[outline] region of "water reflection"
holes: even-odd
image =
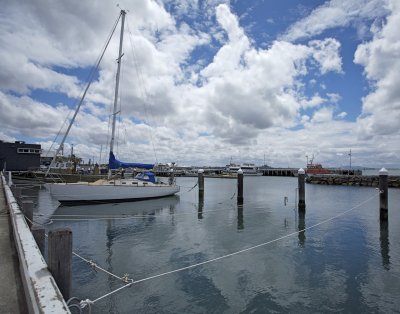
[[[237,228],[238,230],[242,230],[244,229],[244,225],[243,210],[243,204],[239,205],[238,203],[237,214]]]
[[[87,215],[89,220],[55,221],[49,228],[67,225],[74,231],[74,251],[119,276],[129,273],[129,278],[140,279],[169,272],[218,257],[289,234],[294,234],[275,243],[217,261],[152,279],[121,291],[95,304],[93,313],[242,313],[295,312],[301,313],[318,312],[330,313],[341,312],[371,312],[392,313],[398,309],[399,246],[395,240],[399,229],[399,213],[394,210],[391,222],[391,244],[389,253],[388,225],[383,223],[379,226],[376,217],[376,200],[367,203],[362,215],[356,210],[331,222],[308,230],[306,246],[305,214],[291,208],[282,209],[282,194],[293,190],[297,179],[260,177],[246,179],[246,208],[237,205],[231,195],[236,186],[234,181],[210,180],[206,190],[207,200],[199,200],[195,191],[180,194],[180,199],[164,199],[136,203],[83,206],[79,209],[63,207],[57,209],[53,219],[71,218],[63,215]],[[323,186],[308,186],[311,196],[307,202],[307,227],[328,219],[368,198],[374,190],[366,188]],[[120,282],[91,271],[81,260],[74,258],[73,293],[80,298],[96,299],[121,286]],[[41,192],[42,209],[49,218],[51,197]],[[177,178],[183,186],[193,186],[195,178]],[[246,210],[246,232],[244,232],[244,210]],[[381,257],[370,254],[372,250],[380,253]],[[396,202],[400,197],[396,189]],[[154,204],[161,201],[161,207]]]
[[[388,225],[388,221],[386,220],[387,221],[380,220],[380,244],[381,248],[382,264],[384,268],[384,269],[389,270],[390,268],[390,264],[389,245],[389,241],[388,234],[389,236]]]
[[[305,211],[299,211],[298,214],[298,228],[299,234],[298,232],[299,245],[300,247],[304,247],[305,245],[305,238],[306,240],[305,231]]]
[[[201,219],[203,219],[203,214],[204,202],[204,198],[202,197],[199,198],[198,207],[198,217],[199,221]]]
[[[126,217],[145,216],[151,216],[165,209],[173,212],[175,207],[179,201],[179,196],[171,196],[152,200],[118,203],[74,206],[59,206],[51,217],[54,220],[64,220],[85,219],[95,218],[99,219],[104,218],[117,219]]]

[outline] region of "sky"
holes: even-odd
[[[182,166],[225,165],[231,162],[265,164],[276,167],[305,167],[308,158],[329,167],[349,166],[351,156],[352,166],[400,168],[400,1],[396,0],[235,0],[126,0],[120,1],[0,0],[0,140],[42,144],[43,155],[52,155],[57,148],[88,82],[88,78],[122,9],[126,10],[125,30],[118,105],[117,142],[114,151],[118,159],[129,162],[174,162]],[[114,99],[120,28],[118,24],[64,145],[64,154],[69,155],[73,144],[74,153],[86,161],[107,162],[111,129],[110,120]]]

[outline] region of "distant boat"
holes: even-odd
[[[153,172],[149,171],[155,165],[121,162],[115,158],[113,151],[116,121],[120,71],[122,52],[124,22],[126,12],[122,9],[120,13],[121,23],[121,28],[118,63],[114,102],[114,111],[112,123],[112,134],[110,143],[109,164],[109,173],[114,169],[137,168],[146,170],[132,179],[123,178],[123,176],[111,178],[110,173],[108,179],[101,179],[94,182],[58,183],[48,183],[46,186],[53,197],[63,204],[73,205],[76,204],[122,202],[142,200],[158,198],[176,194],[180,189],[171,177],[168,183],[158,182],[157,181]],[[60,146],[62,146],[82,102],[84,97],[83,96],[67,131]],[[84,95],[89,87],[91,82],[89,82]]]
[[[234,164],[230,163],[232,164],[226,165],[226,171],[230,174],[236,174],[240,168],[243,172],[243,175],[250,176],[261,176],[262,174],[262,172],[258,170],[258,168],[254,165],[256,164],[245,163],[241,165]]]
[[[317,163],[313,163],[314,159],[314,154],[310,160],[309,162],[307,159],[307,166],[305,170],[306,174],[332,174],[332,171],[328,170],[330,169],[323,168],[321,164]]]

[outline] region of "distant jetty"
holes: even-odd
[[[354,175],[356,176],[342,175],[316,175],[306,178],[306,182],[311,184],[332,185],[356,186],[378,187],[379,183],[379,176],[362,176]],[[400,176],[388,176],[388,186],[391,188],[400,188]]]

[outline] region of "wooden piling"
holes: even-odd
[[[306,207],[305,200],[305,173],[304,169],[300,168],[298,171],[298,191],[299,195],[298,206],[298,211],[301,212],[301,211],[304,212]]]
[[[13,193],[13,194],[16,199],[20,199],[22,194],[22,188],[18,187],[15,187]]]
[[[72,231],[68,229],[56,229],[49,232],[48,237],[48,265],[49,269],[53,276],[65,300],[69,299],[71,295],[72,269]]]
[[[390,269],[390,261],[389,242],[389,238],[388,221],[386,220],[380,220],[380,242],[381,250],[382,264],[385,269],[388,270]]]
[[[244,203],[243,202],[244,197],[243,196],[243,179],[244,175],[243,174],[243,170],[241,169],[239,169],[237,173],[237,186],[238,190],[237,193],[237,202],[240,204]]]
[[[23,213],[26,218],[27,223],[30,229],[31,227],[32,229],[33,215],[33,201],[28,201],[26,200],[22,202],[22,211]]]
[[[198,183],[199,197],[199,201],[203,199],[204,199],[204,171],[203,169],[199,169],[198,172]]]
[[[380,220],[383,221],[387,221],[388,219],[388,171],[384,168],[382,168],[379,172],[379,181],[380,209]]]
[[[8,185],[10,188],[13,184],[12,179],[12,172],[10,171],[8,171]]]
[[[45,246],[45,229],[42,227],[37,226],[33,226],[31,229],[32,234],[35,240],[42,255],[44,256]]]
[[[304,247],[305,243],[306,236],[305,235],[305,211],[299,211],[298,216],[298,231],[299,231],[298,235],[299,243],[300,247]]]
[[[204,203],[204,199],[200,198],[199,197],[198,210],[198,217],[199,221],[201,219],[203,219],[203,211]]]
[[[244,229],[244,225],[243,208],[243,204],[238,204],[237,213],[237,228],[238,230],[242,230]]]

